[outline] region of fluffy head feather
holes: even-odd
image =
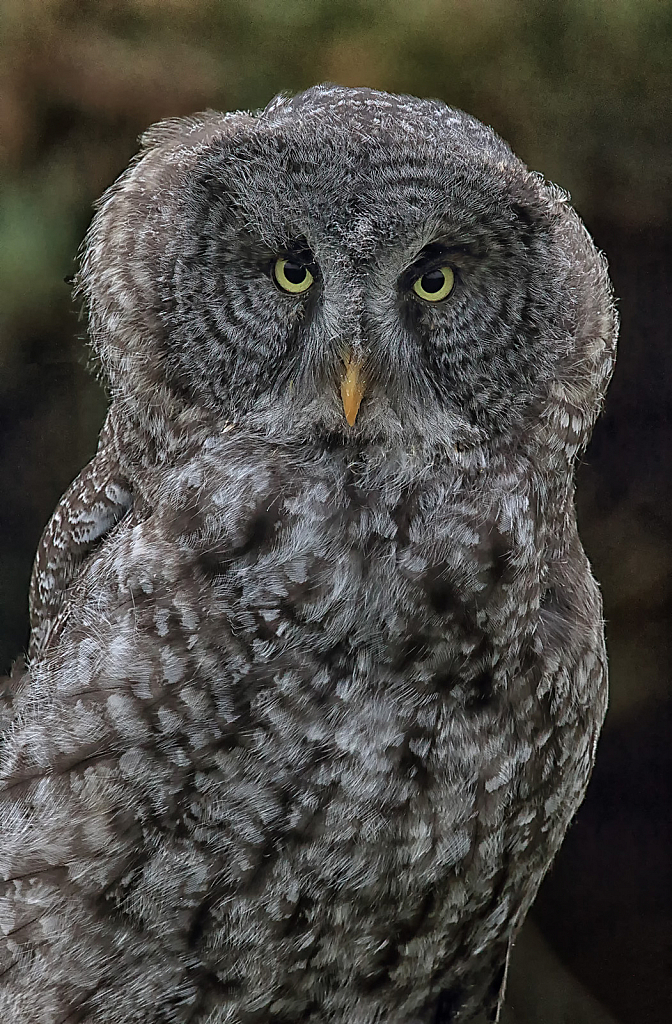
[[[259,114],[211,114],[160,124],[145,135],[140,156],[104,196],[86,241],[80,286],[89,304],[92,341],[116,397],[145,409],[151,393],[155,409],[197,408],[216,422],[250,417],[280,435],[338,431],[356,439],[380,436],[449,448],[457,441],[470,446],[513,434],[525,445],[550,426],[562,434],[559,412],[571,417],[575,429],[565,434],[572,455],[587,438],[610,375],[616,321],[605,265],[563,193],[526,169],[501,139],[470,116],[437,102],[323,85],[293,98],[279,97]],[[346,430],[337,390],[343,353],[352,348],[365,360],[367,390],[354,432]],[[447,301],[433,305],[418,300],[411,290],[413,276],[437,250],[455,270],[455,286]],[[304,295],[284,295],[274,284],[270,268],[283,253],[298,254],[316,267],[316,284]]]

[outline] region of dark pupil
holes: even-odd
[[[431,293],[438,292],[443,286],[445,282],[445,276],[443,270],[434,270],[424,275],[421,279],[421,285],[424,291]]]
[[[284,265],[284,274],[289,282],[297,285],[302,283],[305,281],[307,272],[305,265],[302,264],[295,261],[287,260]]]

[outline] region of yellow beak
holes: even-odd
[[[350,427],[354,425],[361,403],[365,388],[365,384],[362,374],[362,361],[353,359],[352,354],[344,359],[345,367],[345,372],[341,380],[341,396],[346,419]]]

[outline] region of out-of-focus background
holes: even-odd
[[[670,634],[672,539],[672,394],[670,344],[672,306],[672,3],[656,0],[158,0],[0,0],[0,475],[5,496],[0,505],[0,674],[27,641],[27,591],[33,551],[56,500],[94,451],[106,396],[88,370],[84,328],[63,279],[74,272],[76,254],[95,200],[129,162],[139,133],[154,120],[204,109],[257,108],[281,90],[295,91],[324,80],[442,98],[491,124],[526,162],[567,189],[610,263],[622,319],[620,356],[608,403],[578,477],[581,533],[603,589],[611,662],[611,705],[588,798],[537,901],[528,952],[516,967],[513,995],[533,1001],[531,981],[541,979],[542,995],[525,1020],[578,1022],[580,1013],[543,990],[546,964],[590,993],[621,1024],[662,1024],[672,1019],[671,941],[672,857]],[[583,1001],[584,1020],[603,1020],[596,1003]]]

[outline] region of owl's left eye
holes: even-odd
[[[305,264],[293,259],[281,258],[275,262],[273,270],[275,281],[284,291],[295,294],[307,291],[314,282],[313,274]]]
[[[454,272],[450,266],[444,266],[429,271],[413,282],[413,289],[416,294],[425,301],[434,302],[440,301],[448,296],[454,287]]]

